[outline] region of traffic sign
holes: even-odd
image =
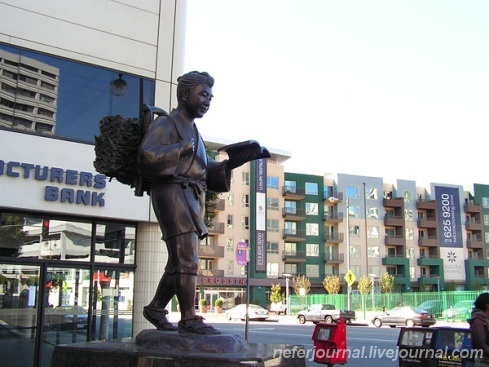
[[[344,279],[350,287],[351,287],[356,280],[357,279],[354,273],[350,270],[347,270],[349,271],[345,274]]]

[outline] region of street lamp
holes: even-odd
[[[289,279],[294,275],[287,273],[283,273],[282,276],[283,277],[285,278],[286,286],[286,315],[289,316],[290,316],[290,312],[289,293]]]
[[[347,198],[346,203],[346,257],[346,261],[347,273],[349,272],[350,268],[350,243],[349,220],[349,198]],[[349,284],[347,284],[347,309],[350,310],[351,308],[351,288]],[[342,201],[341,200],[335,197],[329,197],[328,200],[333,203],[337,203]]]

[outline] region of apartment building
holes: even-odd
[[[266,241],[266,271],[256,271],[252,256],[250,270],[251,300],[258,300],[264,307],[272,284],[286,285],[282,274],[304,274],[311,280],[313,293],[323,293],[322,279],[329,275],[339,275],[346,293],[346,283],[343,278],[349,269],[358,278],[365,275],[375,279],[387,272],[395,277],[396,286],[399,291],[436,291],[448,288],[465,289],[487,288],[489,284],[488,273],[489,262],[486,249],[489,241],[485,228],[489,222],[489,194],[487,185],[475,184],[473,193],[467,192],[459,185],[430,183],[430,187],[418,187],[415,181],[399,180],[393,184],[384,182],[382,178],[339,174],[332,176],[318,176],[285,172],[273,162],[267,165],[272,168],[267,172]],[[246,273],[243,267],[236,268],[232,243],[244,238],[254,252],[253,229],[254,218],[252,205],[248,205],[249,198],[253,196],[252,185],[248,186],[248,178],[253,179],[253,168],[250,173],[245,169],[235,173],[232,192],[220,195],[222,210],[218,213],[225,232],[214,236],[213,241],[227,241],[228,246],[222,259],[213,259],[212,267],[225,277],[229,275],[245,278]],[[208,289],[219,295],[219,286],[210,287],[202,283],[201,295]]]

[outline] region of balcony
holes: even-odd
[[[223,258],[224,256],[224,246],[203,245],[201,245],[200,244],[198,253],[199,257],[216,258]]]
[[[198,271],[198,276],[213,277],[224,277],[224,270],[216,269],[202,269]]]
[[[398,226],[396,227],[404,226],[405,222],[402,216],[385,216],[384,219],[384,225],[387,226]]]
[[[418,199],[416,202],[416,209],[429,210],[436,210],[436,200],[430,200],[422,199]]]
[[[393,208],[403,208],[404,201],[403,198],[389,198],[385,199],[384,197],[383,201],[383,205],[384,207]]]
[[[327,202],[324,204],[334,205],[338,203],[343,201],[343,194],[342,192],[338,193],[332,193],[331,190],[326,190],[328,191],[323,192],[323,200]],[[330,200],[330,198],[334,198],[338,200]]]
[[[466,230],[471,231],[481,231],[483,227],[480,219],[470,218],[467,220],[466,221]]]
[[[282,215],[284,219],[291,220],[300,221],[306,219],[305,212],[303,209],[292,208],[288,208],[286,207],[282,209]]]
[[[426,237],[419,237],[418,240],[418,246],[425,247],[435,247],[439,246],[439,244],[437,236],[428,236]]]
[[[325,212],[324,215],[324,222],[332,224],[343,222],[343,213],[331,212]]]
[[[286,186],[284,186],[282,192],[283,190],[283,197],[288,200],[294,200],[298,201],[299,200],[303,200],[305,197],[304,190]]]
[[[406,242],[405,237],[404,235],[385,235],[385,242],[384,240],[385,245],[401,246],[405,246]]]
[[[482,213],[482,208],[481,204],[468,203],[470,204],[464,204],[464,211],[467,213]]]
[[[209,234],[224,234],[225,232],[225,224],[221,222],[213,222],[211,226],[208,226],[208,230]]]
[[[324,240],[325,242],[334,243],[343,243],[344,239],[344,234],[342,233],[333,233],[335,234],[330,233],[326,233],[324,236]]]
[[[426,256],[420,256],[417,260],[417,265],[420,266],[440,266],[440,268],[443,264],[443,260],[438,257],[440,256],[433,255],[430,255]]]
[[[409,261],[403,254],[387,254],[387,256],[383,258],[382,259],[382,265],[405,265],[408,269]]]
[[[294,263],[301,262],[305,262],[306,260],[306,255],[305,251],[283,251],[282,254],[282,260],[286,262],[296,262]]]
[[[433,274],[429,274],[427,275],[422,275],[422,276],[418,278],[418,283],[419,281],[420,285],[442,285],[444,282],[444,278],[439,276],[440,275]]]
[[[418,228],[437,228],[437,222],[436,218],[421,218],[423,219],[418,219],[417,224]]]
[[[334,254],[325,253],[324,256],[324,262],[326,263],[335,264],[339,264],[344,262],[344,253]]]
[[[470,237],[472,238],[467,238],[466,244],[467,242],[467,248],[474,249],[484,249],[485,247],[485,245],[481,238],[474,237]]]
[[[293,242],[301,242],[306,240],[305,233],[305,231],[301,230],[292,231],[292,230],[285,229],[283,232],[283,239]]]
[[[225,209],[225,200],[223,199],[217,199],[215,202],[216,206],[215,210],[218,211],[224,211]]]

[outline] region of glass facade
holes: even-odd
[[[136,244],[136,223],[94,218],[80,217],[67,213],[63,215],[0,207],[0,352],[2,356],[2,366],[49,366],[55,345],[88,341],[117,339],[132,336],[132,315]],[[141,104],[154,105],[154,81],[136,76],[0,44],[0,129],[90,144],[94,144],[94,136],[99,135],[99,120],[108,115],[121,115],[127,117],[139,117]]]

